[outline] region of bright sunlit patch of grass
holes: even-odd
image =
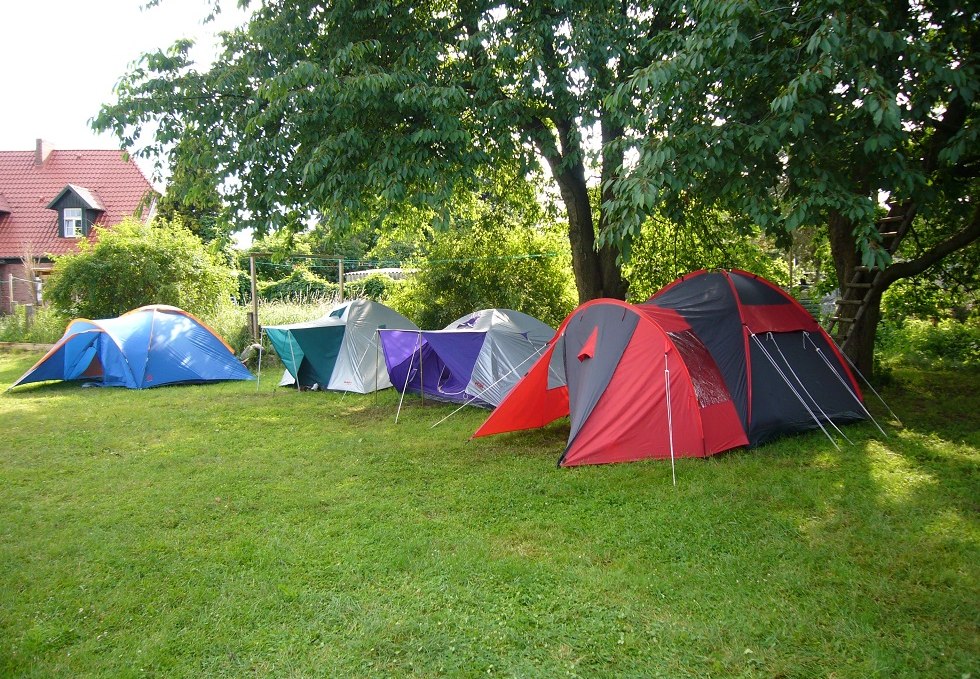
[[[921,492],[925,485],[938,482],[934,476],[904,457],[900,452],[893,451],[885,442],[873,441],[866,446],[866,453],[874,463],[871,468],[871,477],[878,484],[883,498],[899,503],[907,501],[914,493]]]

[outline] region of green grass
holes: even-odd
[[[652,462],[556,470],[568,425],[468,442],[484,413],[468,409],[432,430],[428,428],[450,409],[407,398],[399,423],[394,424],[397,393],[363,396],[276,390],[271,370],[261,384],[241,383],[134,391],[50,385],[11,392],[0,400],[0,676],[218,677],[223,676],[814,677],[980,676],[980,482],[980,399],[977,373],[897,372],[884,395],[906,422],[883,439],[869,423],[847,429],[855,444],[838,451],[818,433],[709,459],[678,461],[678,488],[671,486],[670,463]],[[10,385],[38,356],[0,353],[0,386]]]

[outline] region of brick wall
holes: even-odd
[[[33,304],[35,300],[32,285],[26,280],[28,277],[21,263],[7,264],[0,263],[0,314],[9,314],[13,311],[12,301],[16,304]],[[11,275],[13,279],[13,295],[11,295]],[[50,265],[41,265],[43,269],[48,269]]]

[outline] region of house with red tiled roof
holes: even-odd
[[[148,220],[153,210],[156,195],[149,181],[136,164],[117,150],[57,150],[38,138],[34,151],[0,151],[0,313],[9,313],[16,303],[34,303],[37,287],[24,267],[25,257],[35,257],[34,273],[42,279],[52,268],[52,256],[76,251],[81,239],[94,239],[96,227],[110,227],[130,216]]]

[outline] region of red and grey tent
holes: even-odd
[[[478,436],[539,427],[568,414],[571,422],[568,444],[558,464],[565,466],[626,461],[645,458],[702,457],[745,445],[756,445],[779,435],[864,419],[860,389],[833,342],[799,303],[770,282],[744,271],[695,272],[674,282],[642,305],[633,305],[615,300],[594,300],[579,307],[565,320],[545,353],[473,436]]]

